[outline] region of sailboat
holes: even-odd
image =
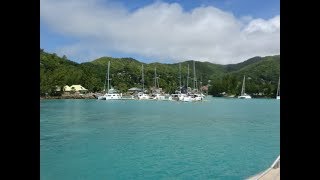
[[[186,92],[187,88],[182,87],[181,80],[182,80],[181,73],[181,63],[179,63],[179,86],[178,91],[177,89],[173,95],[172,93],[169,97],[169,100],[174,100],[181,101],[185,95],[186,96],[187,96],[185,90]],[[187,82],[188,84],[188,80],[187,78]],[[189,68],[189,64],[188,67]],[[187,70],[189,71],[189,69]]]
[[[187,93],[187,96],[182,97],[181,100],[185,102],[188,102],[199,101],[203,100],[203,98],[202,94],[199,94],[198,92],[197,81],[196,76],[195,65],[195,61],[193,61],[193,65],[194,79],[193,77],[194,81],[194,88],[193,93]]]
[[[183,87],[181,81],[182,81],[181,72],[181,63],[179,63],[179,86],[178,90],[177,90],[174,92],[176,93],[171,95],[173,100],[179,100],[177,101],[181,100],[180,101],[185,97],[187,96],[188,85],[186,87]],[[189,64],[188,66],[188,71],[187,84],[188,84],[189,70]]]
[[[154,85],[154,91],[152,95],[152,99],[157,100],[165,100],[165,96],[160,93],[159,82],[159,77],[157,77],[156,68],[155,66],[155,70]]]
[[[276,99],[280,100],[280,76],[279,78],[277,90]]]
[[[142,83],[143,89],[142,87],[142,92],[139,92],[138,94],[138,98],[139,100],[144,99],[150,99],[150,96],[149,95],[144,93],[144,76],[143,67],[143,63],[142,66]]]
[[[118,92],[114,89],[113,88],[109,89],[110,84],[110,80],[111,80],[109,75],[110,67],[110,60],[108,63],[107,78],[106,76],[107,86],[107,91],[105,95],[101,96],[98,97],[99,100],[120,100],[122,98],[122,94],[116,93]]]
[[[242,87],[241,94],[241,95],[237,97],[240,99],[251,99],[251,96],[245,93],[245,75],[244,75]]]

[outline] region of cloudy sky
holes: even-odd
[[[132,57],[144,62],[157,62],[172,63],[187,60],[207,61],[220,64],[238,63],[255,56],[263,56],[280,54],[280,0],[270,0],[266,1],[256,0],[150,0],[40,0],[40,46],[48,52],[55,53],[61,56],[65,55],[71,60],[78,62],[91,61],[102,56],[121,57]]]

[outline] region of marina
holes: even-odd
[[[43,0],[40,4],[40,79],[40,171],[39,177],[43,180],[159,180],[196,180],[200,179],[219,180],[280,180],[280,0],[266,1],[207,1],[147,0],[134,1],[122,0],[66,1]],[[24,87],[5,87],[5,89],[17,88],[22,91]],[[11,61],[18,61],[14,57]]]
[[[119,94],[117,90],[112,88],[110,90],[110,60],[108,63],[105,85],[107,84],[107,89],[104,87],[105,94],[101,96],[97,96],[97,100],[147,100],[170,101],[193,102],[199,101],[203,101],[205,99],[205,95],[199,90],[196,76],[195,61],[193,61],[193,70],[194,74],[193,78],[194,82],[192,91],[189,88],[188,83],[188,79],[190,79],[189,74],[189,63],[188,65],[188,69],[187,84],[184,88],[181,83],[181,64],[179,64],[179,87],[176,94],[165,94],[161,89],[159,85],[159,78],[157,75],[156,66],[154,69],[154,85],[152,88],[152,93],[147,95],[144,84],[145,83],[144,76],[144,67],[142,63],[141,70],[141,77],[142,89],[140,89],[134,94],[130,96],[122,96],[122,93]],[[135,87],[134,90],[138,90]]]

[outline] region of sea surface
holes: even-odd
[[[223,179],[229,180],[234,179],[244,179],[254,175],[264,170],[270,166],[280,153],[280,100],[270,99],[235,99],[207,97],[206,101],[193,103],[161,101],[139,101],[129,100],[125,101],[81,100],[40,100],[40,174],[41,180],[87,180],[116,179]]]

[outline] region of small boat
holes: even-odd
[[[194,79],[193,77],[194,81],[194,89],[192,93],[188,93],[188,95],[185,99],[184,97],[184,101],[188,101],[186,102],[192,101],[190,102],[197,101],[202,101],[204,97],[205,96],[201,93],[199,93],[198,84],[196,76],[195,61],[193,61],[193,65]]]
[[[237,97],[240,99],[251,99],[251,96],[245,93],[245,77],[244,75],[242,87],[241,94],[241,95]]]
[[[107,92],[104,96],[106,101],[107,100],[118,100],[122,99],[122,92],[121,94],[117,93],[118,92],[114,89],[109,89],[108,94]]]
[[[98,96],[98,98],[96,99],[101,100],[120,100],[122,98],[122,94],[116,93],[118,92],[114,89],[113,88],[109,89],[110,84],[110,80],[112,79],[109,78],[110,64],[110,60],[108,63],[108,67],[106,81],[108,81],[107,88],[107,93],[102,96]]]
[[[155,100],[165,100],[166,99],[165,96],[159,93],[156,93],[152,95],[151,98]]]
[[[189,64],[188,67],[187,84],[186,88],[186,92],[184,93],[181,92],[181,88],[180,90],[180,93],[178,95],[178,99],[179,101],[188,102],[201,101],[203,100],[205,96],[201,93],[198,92],[197,81],[196,76],[195,65],[195,61],[193,61],[193,65],[194,77],[194,90],[191,92],[189,92],[188,82],[189,76]]]
[[[203,100],[203,96],[202,98],[201,94],[195,93],[189,93],[191,94],[187,94],[187,96],[184,96],[181,101],[186,102],[203,101],[201,100]]]
[[[138,94],[138,99],[141,100],[150,100],[150,96],[147,94],[140,92]]]
[[[154,81],[154,91],[151,97],[151,99],[156,100],[165,100],[165,96],[159,92],[162,92],[160,91],[159,82],[159,77],[157,77],[156,68],[155,66],[155,72],[154,76],[155,74]]]
[[[139,92],[138,95],[138,99],[141,100],[149,100],[150,98],[150,96],[149,95],[144,93],[145,92],[144,89],[144,76],[143,67],[143,63],[142,66],[142,70],[141,68],[142,72],[142,86],[143,84],[142,92]]]
[[[280,76],[279,78],[277,90],[276,99],[279,100],[280,100]]]

